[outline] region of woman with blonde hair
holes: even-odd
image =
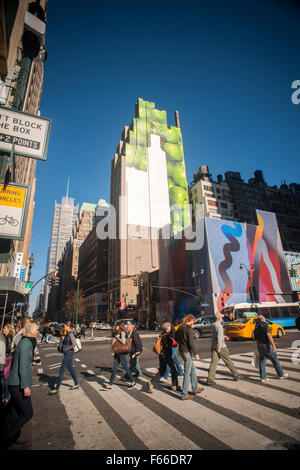
[[[32,380],[32,364],[38,329],[38,324],[34,321],[30,320],[25,322],[22,337],[15,349],[12,367],[7,382],[11,398],[8,404],[8,414],[3,427],[0,446],[2,450],[6,450],[15,442],[20,438],[22,428],[33,416],[33,411],[31,399],[31,392],[30,387]]]
[[[13,339],[15,335],[15,331],[13,326],[10,324],[6,324],[3,328],[2,332],[5,338],[6,346],[6,353],[5,364],[3,372],[3,389],[4,387],[3,399],[2,401],[5,406],[8,402],[10,397],[8,389],[7,380],[7,379],[9,375],[12,363],[13,357]]]

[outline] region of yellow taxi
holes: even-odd
[[[255,323],[256,317],[245,317],[247,318],[242,318],[232,321],[234,322],[229,323],[225,326],[224,331],[225,335],[232,339],[244,338],[247,339],[254,339],[254,335]],[[284,328],[280,325],[272,322],[266,319],[266,323],[268,324],[272,336],[280,338],[286,334]]]

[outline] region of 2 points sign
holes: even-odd
[[[41,160],[46,160],[51,123],[50,119],[40,117],[26,113],[13,111],[12,109],[0,106],[0,150],[10,153],[14,145],[14,153],[21,156],[24,156]]]

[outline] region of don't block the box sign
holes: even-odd
[[[40,117],[26,113],[14,111],[9,108],[0,106],[0,150],[10,153],[14,145],[14,153],[21,156],[25,156],[41,160],[46,160],[51,123],[50,119]]]
[[[0,238],[23,240],[24,236],[27,217],[28,206],[30,195],[30,187],[18,184],[11,183],[7,185],[0,184]]]

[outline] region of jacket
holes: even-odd
[[[63,341],[62,346],[63,353],[65,354],[70,351],[74,349],[76,345],[76,341],[74,332],[73,331],[69,331],[66,335]]]
[[[179,345],[179,351],[182,353],[187,352],[191,354],[196,355],[197,353],[195,349],[194,342],[193,334],[193,330],[191,326],[184,324],[179,327],[179,328],[176,333],[176,334],[175,338]]]
[[[131,346],[130,354],[133,355],[137,353],[141,353],[143,348],[142,347],[142,343],[139,335],[137,331],[133,330],[130,337],[132,339]]]
[[[20,385],[22,389],[26,388],[30,386],[32,381],[32,363],[34,348],[33,344],[30,338],[23,337],[19,342],[14,352],[14,357],[12,365],[9,376],[7,380],[8,385],[12,386],[16,386]]]

